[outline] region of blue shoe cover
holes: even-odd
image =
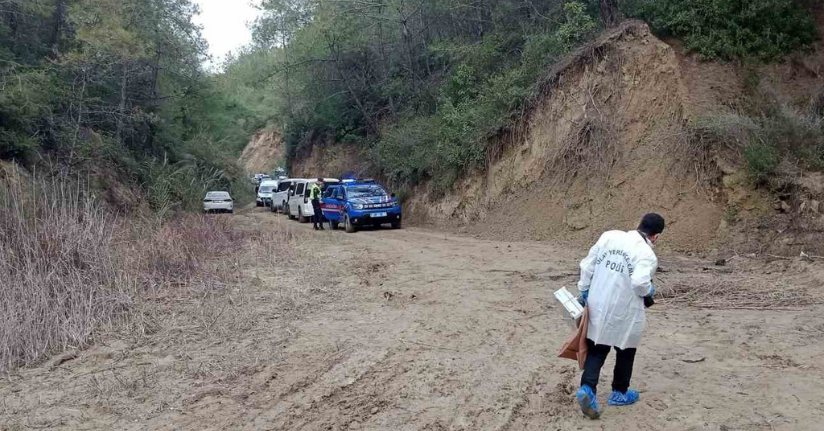
[[[583,414],[592,420],[600,418],[600,414],[596,397],[594,393],[590,387],[584,384],[577,392],[576,396],[578,403],[580,406]]]
[[[608,402],[609,405],[614,406],[625,406],[630,405],[636,403],[639,399],[639,392],[632,390],[627,390],[626,394],[618,391],[613,391],[611,396]]]

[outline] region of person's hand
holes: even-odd
[[[654,284],[651,283],[650,286],[650,293],[646,296],[650,298],[654,297],[655,292],[656,290]]]
[[[588,290],[586,291],[582,291],[581,294],[581,300],[582,306],[586,306],[588,301],[588,294],[589,294]]]

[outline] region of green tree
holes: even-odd
[[[178,164],[190,171],[192,180],[227,187],[240,174],[234,166],[234,152],[239,152],[240,142],[258,122],[244,122],[250,113],[240,105],[224,81],[206,74],[202,66],[207,47],[192,19],[199,9],[189,0],[3,0],[0,11],[0,158],[11,158],[26,164],[36,164],[41,156],[58,162],[57,167],[73,172],[92,169],[99,165],[112,166],[150,188],[154,180],[151,173],[164,171],[139,168],[146,163],[159,163],[177,172]]]

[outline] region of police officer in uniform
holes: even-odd
[[[314,214],[312,218],[314,227],[314,230],[325,230],[323,223],[323,217],[320,201],[322,194],[323,178],[318,178],[317,182],[313,184],[310,190],[310,198],[312,205]]]

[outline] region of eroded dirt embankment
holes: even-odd
[[[457,219],[470,225],[469,232],[496,237],[506,236],[524,239],[564,238],[586,243],[605,230],[632,225],[647,211],[661,212],[668,220],[667,236],[674,247],[690,250],[712,247],[724,211],[713,194],[696,174],[684,134],[686,89],[674,50],[650,34],[646,24],[628,23],[618,31],[605,35],[590,47],[583,49],[553,71],[550,82],[520,133],[524,133],[483,175],[467,177],[456,189],[460,191],[432,203],[424,193],[411,202],[412,213],[422,213],[430,219],[443,222]]]
[[[239,159],[239,164],[246,172],[251,174],[258,173],[269,173],[273,170],[278,167],[284,166],[285,162],[284,158],[285,150],[283,143],[283,139],[280,131],[276,129],[262,129],[253,136]]]
[[[447,226],[463,226],[463,230],[486,238],[563,239],[579,245],[591,242],[604,230],[633,225],[645,212],[656,211],[668,218],[668,248],[684,251],[711,251],[717,249],[727,253],[771,250],[795,255],[823,249],[818,238],[824,228],[824,209],[820,205],[822,187],[809,186],[822,178],[802,173],[794,196],[778,196],[752,189],[741,166],[740,151],[700,140],[695,127],[713,116],[739,112],[746,105],[744,72],[737,65],[702,62],[653,36],[643,22],[629,22],[576,53],[552,71],[537,105],[525,116],[525,123],[504,140],[511,143],[486,171],[468,175],[445,198],[431,199],[422,187],[409,204],[413,217]],[[764,65],[756,72],[784,104],[799,103],[799,86],[806,86],[808,95],[823,87],[820,76],[798,70],[791,65]],[[805,71],[822,62],[819,54],[808,56]]]

